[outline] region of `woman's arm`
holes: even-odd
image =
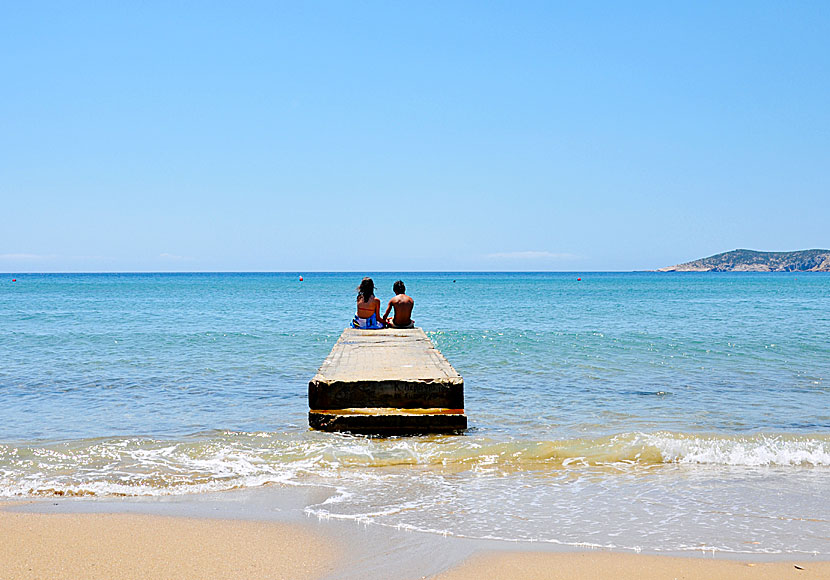
[[[375,312],[377,321],[382,324],[385,324],[385,320],[380,316],[380,307],[381,303],[379,299],[375,296]]]

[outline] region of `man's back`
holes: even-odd
[[[407,326],[412,323],[411,314],[414,307],[414,300],[409,296],[405,294],[398,294],[390,300],[389,305],[394,308],[394,314],[393,321],[396,326]]]
[[[414,299],[405,294],[405,287],[402,281],[398,280],[393,286],[393,290],[396,295],[389,302],[383,317],[386,323],[396,327],[404,328],[415,326],[411,318],[411,314],[414,307]],[[390,320],[388,316],[390,312],[394,307],[394,317]]]

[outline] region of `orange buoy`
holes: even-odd
[[[301,282],[303,281],[303,277],[301,276],[299,276],[299,281]]]
[[[577,278],[577,281],[581,281],[582,279],[581,278]]]
[[[16,282],[16,279],[12,279],[12,282]]]

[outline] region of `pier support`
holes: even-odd
[[[309,424],[313,429],[384,434],[427,432],[452,432],[466,429],[467,421],[464,411],[463,380],[420,328],[372,330],[345,329],[341,336],[309,385]]]

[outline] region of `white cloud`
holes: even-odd
[[[522,260],[526,261],[543,260],[572,260],[578,258],[577,255],[569,253],[558,253],[546,251],[516,251],[512,252],[500,252],[488,254],[486,257],[493,260]]]
[[[18,261],[21,260],[42,260],[51,259],[57,257],[54,255],[45,255],[22,253],[5,253],[0,255],[0,260]]]
[[[159,253],[159,258],[174,261],[189,260],[190,258],[183,256],[165,252],[160,254]]]

